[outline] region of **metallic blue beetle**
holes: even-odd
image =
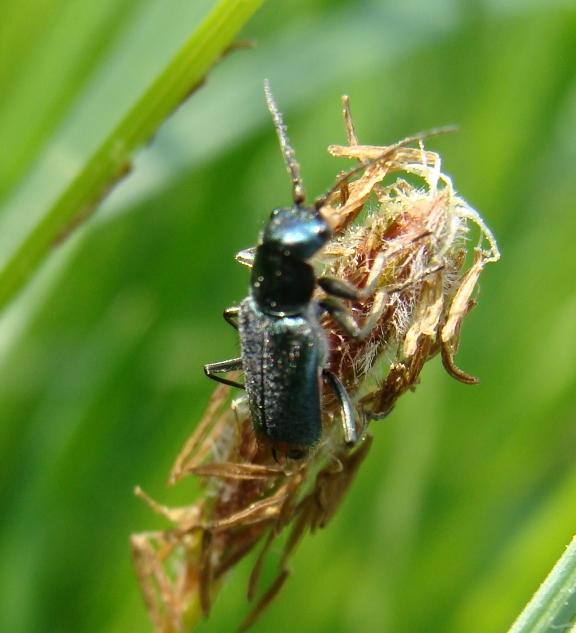
[[[360,290],[343,281],[326,277],[317,278],[308,260],[318,252],[332,236],[333,230],[328,220],[320,212],[325,196],[312,207],[303,206],[305,196],[293,151],[288,142],[284,125],[267,83],[265,83],[266,100],[273,118],[293,187],[293,206],[275,209],[261,234],[257,248],[239,254],[240,261],[251,266],[250,295],[237,306],[224,311],[224,318],[238,330],[242,357],[206,365],[205,372],[213,380],[246,390],[252,420],[257,436],[270,444],[274,458],[280,452],[293,459],[301,459],[319,442],[322,434],[321,407],[323,380],[327,382],[334,392],[340,405],[345,441],[350,444],[356,443],[357,436],[353,404],[340,380],[325,368],[328,350],[319,318],[327,310],[344,330],[353,338],[363,338],[369,333],[384,308],[387,293],[376,291],[372,311],[362,328],[358,326],[343,304],[333,297],[355,300],[363,299],[373,294],[385,259],[376,258],[365,289]],[[244,384],[217,375],[239,369],[244,371]],[[330,296],[318,301],[313,296],[317,284]]]

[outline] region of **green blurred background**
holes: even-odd
[[[457,383],[444,372],[438,359],[430,363],[415,394],[406,394],[390,418],[374,424],[375,444],[344,505],[328,529],[305,539],[293,560],[294,575],[254,631],[483,633],[506,631],[576,531],[576,2],[556,0],[293,0],[268,0],[241,34],[258,42],[256,50],[235,52],[211,73],[208,85],[177,110],[135,162],[134,171],[75,234],[55,252],[0,318],[0,630],[15,633],[152,632],[129,557],[128,534],[167,525],[131,494],[136,483],[160,501],[177,504],[193,498],[193,482],[165,489],[170,464],[202,413],[214,385],[203,376],[202,364],[236,355],[235,333],[221,319],[222,310],[246,295],[247,271],[234,262],[233,253],[254,243],[260,226],[272,207],[290,202],[290,188],[263,96],[262,81],[267,76],[289,127],[310,197],[323,193],[344,164],[326,155],[327,144],[345,142],[339,96],[349,93],[360,141],[382,145],[430,127],[457,123],[459,133],[431,140],[460,194],[483,215],[499,240],[503,260],[484,272],[479,305],[465,324],[457,365],[482,379],[476,388]],[[214,4],[207,0],[3,0],[0,6],[0,252],[34,219],[34,212],[56,196],[135,99],[167,63]],[[245,612],[246,562],[235,572],[200,631],[232,631]]]

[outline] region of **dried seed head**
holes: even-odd
[[[444,367],[453,378],[470,385],[478,381],[454,365],[462,323],[473,306],[478,278],[485,264],[500,258],[494,237],[477,213],[455,194],[450,179],[441,172],[440,156],[424,149],[420,135],[418,148],[406,147],[411,138],[389,147],[359,146],[347,101],[344,110],[349,147],[333,146],[328,149],[335,156],[354,157],[361,163],[356,180],[349,182],[350,172],[317,204],[336,229],[335,236],[314,263],[318,270],[362,288],[370,283],[375,261],[383,269],[369,299],[348,305],[360,323],[372,313],[376,300],[384,306],[376,323],[365,340],[351,340],[328,315],[321,321],[330,345],[329,369],[344,383],[363,417],[378,418],[388,414],[400,396],[416,385],[425,362],[440,353]],[[227,572],[261,541],[262,547],[249,581],[249,600],[257,599],[262,563],[276,537],[286,530],[277,579],[261,594],[243,627],[249,626],[278,592],[287,577],[287,561],[303,534],[325,526],[337,509],[372,443],[366,428],[362,442],[351,448],[344,442],[335,399],[327,389],[323,397],[323,440],[306,459],[276,464],[268,447],[257,443],[246,406],[230,402],[230,388],[221,384],[215,390],[205,415],[175,462],[170,478],[171,485],[187,475],[201,477],[205,487],[203,497],[187,508],[171,509],[159,505],[138,491],[156,512],[164,514],[173,526],[165,531],[133,535],[131,548],[149,612],[159,633],[186,631],[190,622],[207,615]],[[470,226],[475,225],[480,235],[471,266],[466,270]],[[399,177],[391,186],[381,184],[386,175],[401,172],[422,179],[418,187]],[[241,261],[249,266],[250,257]]]

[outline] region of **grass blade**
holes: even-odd
[[[542,633],[555,630],[562,631],[574,631],[574,623],[576,615],[576,537],[574,537],[564,553],[521,614],[510,629],[508,633]]]
[[[129,170],[131,157],[136,150],[149,140],[163,120],[203,81],[210,68],[215,64],[238,32],[264,0],[221,0],[175,57],[87,162],[70,185],[46,212],[40,221],[29,230],[19,244],[14,245],[12,252],[0,265],[0,310],[15,295],[48,254],[52,246],[58,243],[91,213],[113,184]]]

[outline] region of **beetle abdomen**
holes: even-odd
[[[311,447],[319,442],[322,431],[320,405],[321,395],[321,373],[326,353],[325,341],[315,313],[311,308],[301,315],[277,317],[266,314],[260,311],[251,297],[241,303],[239,315],[239,330],[246,389],[255,431],[277,443],[300,447]]]

